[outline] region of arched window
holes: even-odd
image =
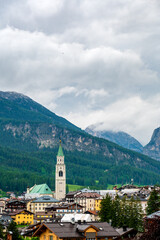
[[[59,171],[59,177],[63,177],[63,171]]]

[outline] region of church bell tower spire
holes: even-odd
[[[66,168],[64,162],[64,156],[62,147],[61,142],[61,140],[60,140],[58,152],[57,157],[56,171],[55,176],[55,195],[56,199],[60,200],[64,198],[65,198],[66,192]]]

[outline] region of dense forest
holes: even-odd
[[[158,173],[154,173],[152,172],[148,165],[148,169],[146,170],[134,167],[131,167],[127,164],[121,164],[115,163],[108,159],[102,155],[98,155],[94,154],[75,151],[73,152],[64,151],[65,156],[65,160],[67,175],[67,184],[73,184],[85,186],[90,186],[96,188],[106,189],[108,184],[115,184],[117,183],[124,184],[131,181],[129,179],[133,178],[135,183],[140,184],[154,184],[160,181],[160,177]],[[13,150],[8,148],[0,147],[0,189],[7,191],[14,190],[18,192],[23,192],[27,186],[31,186],[35,184],[38,184],[46,182],[54,191],[55,179],[55,172],[56,156],[58,149],[44,149],[40,151],[30,152],[20,152],[17,150]],[[153,160],[153,166],[157,164],[157,172],[158,172],[158,162]]]

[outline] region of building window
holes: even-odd
[[[63,177],[63,171],[59,171],[59,177]]]
[[[49,240],[53,240],[53,236],[49,236]]]

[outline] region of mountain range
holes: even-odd
[[[160,181],[160,162],[142,154],[122,147],[108,140],[90,135],[65,119],[56,115],[41,105],[37,103],[28,97],[18,93],[12,92],[0,92],[0,181],[0,187],[4,190],[12,190],[21,191],[25,190],[28,185],[31,186],[36,183],[40,183],[44,182],[48,183],[51,188],[54,189],[54,184],[56,157],[58,149],[59,139],[61,138],[65,156],[65,160],[67,172],[67,184],[76,184],[84,186],[90,186],[98,188],[106,188],[108,184],[124,183],[129,182],[133,178],[135,183],[140,184],[154,184]]]
[[[140,142],[139,142],[133,137],[126,133],[121,131],[117,132],[111,131],[104,131],[106,130],[101,131],[96,130],[98,126],[97,123],[96,125],[92,125],[86,128],[85,131],[90,134],[94,136],[95,136],[106,139],[115,143],[125,148],[135,151],[139,152],[143,152],[143,147]]]
[[[121,131],[117,132],[104,130],[97,130],[100,124],[96,124],[90,126],[85,129],[86,132],[94,136],[98,136],[97,137],[106,139],[115,143],[125,148],[138,152],[142,153],[150,157],[159,161],[160,161],[160,128],[155,129],[152,136],[150,141],[147,145],[143,147],[141,143],[139,142],[133,137],[126,133]]]

